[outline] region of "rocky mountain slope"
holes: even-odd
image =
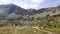
[[[27,15],[28,15],[29,13],[30,17],[36,17],[34,18],[40,17],[41,18],[46,16],[47,15],[53,16],[56,15],[60,14],[60,5],[55,7],[44,8],[37,10],[29,12]]]
[[[27,19],[29,15],[29,17],[34,17],[35,18],[40,17],[41,18],[47,16],[45,15],[50,15],[51,16],[60,14],[60,5],[56,7],[43,8],[38,10],[32,9],[24,9],[16,5],[12,4],[7,4],[9,5],[0,5],[0,20],[3,19],[3,20],[6,19],[10,19],[15,18],[13,19],[17,18],[21,17],[21,16],[25,18],[26,17]]]
[[[7,17],[7,19],[11,18],[15,18],[19,16],[19,17],[27,12],[28,11],[20,7],[13,4],[9,4],[7,5],[0,5],[0,19],[6,19]]]

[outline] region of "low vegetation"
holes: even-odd
[[[40,31],[36,29],[34,29],[31,27],[21,28],[21,26],[18,27],[17,25],[17,27],[13,26],[7,26],[5,27],[0,27],[0,34],[48,34],[48,33]]]

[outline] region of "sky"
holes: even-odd
[[[32,9],[30,8],[34,9],[37,9],[50,7],[54,7],[60,5],[60,0],[0,0],[0,5],[3,4],[8,4],[12,3],[21,7],[21,8],[28,9]]]

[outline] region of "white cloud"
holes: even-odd
[[[6,4],[13,3],[23,8],[27,9],[32,8],[36,9],[39,8],[40,4],[41,4],[45,1],[43,0],[0,0],[0,4]]]
[[[10,0],[0,0],[0,2],[8,2]]]
[[[12,3],[16,4],[21,7],[27,9],[32,8],[36,9],[39,8],[40,4],[41,4],[45,1],[43,0],[24,0],[26,1],[22,0],[20,2],[20,0],[17,2],[17,1]]]
[[[21,7],[26,9],[31,8],[35,8],[35,9],[39,6],[35,4],[36,5],[32,4],[24,4],[22,5],[21,6]]]
[[[0,4],[8,4],[9,0],[0,0]]]
[[[41,3],[45,1],[41,0],[31,0],[33,4],[34,3]]]

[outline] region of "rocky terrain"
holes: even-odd
[[[60,5],[55,7],[43,8],[37,10],[33,9],[24,9],[16,5],[12,4],[7,4],[9,5],[0,5],[0,23],[7,23],[7,24],[11,23],[13,22],[12,21],[16,21],[12,23],[14,23],[16,24],[16,22],[20,23],[18,22],[21,20],[24,20],[22,21],[29,19],[27,20],[32,20],[37,18],[41,19],[39,18],[43,18],[47,16],[47,15],[52,16],[60,15]],[[20,20],[19,21],[18,21],[16,20]],[[31,23],[32,23],[32,22],[31,21]],[[27,24],[27,23],[26,22],[26,24]]]

